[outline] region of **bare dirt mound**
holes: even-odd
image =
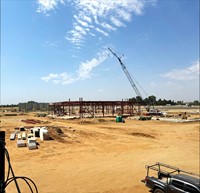
[[[64,133],[61,128],[57,127],[50,127],[48,128],[49,134],[49,136],[51,140],[55,140],[62,143],[64,143],[67,141],[63,138],[67,137]]]

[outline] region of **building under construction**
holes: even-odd
[[[141,112],[141,107],[139,104],[129,101],[85,101],[81,98],[80,97],[79,101],[68,101],[60,102],[50,103],[50,108],[51,114],[57,115],[60,116],[68,115],[69,116],[73,116],[77,115],[81,118],[86,117],[102,117],[111,116],[113,117],[117,115],[133,115],[140,114]]]

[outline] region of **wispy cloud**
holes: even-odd
[[[68,84],[72,83],[76,81],[76,78],[72,76],[72,75],[65,72],[64,73],[58,74],[51,73],[47,76],[41,78],[42,80],[47,82],[50,81],[51,81],[56,84]]]
[[[41,12],[45,14],[47,16],[49,15],[48,12],[53,10],[60,4],[65,4],[65,0],[37,0],[38,5],[37,12]]]
[[[74,22],[74,26],[72,30],[68,32],[66,38],[72,43],[79,46],[83,43],[87,35],[95,34],[95,31],[99,33],[104,36],[109,36],[109,32],[114,31],[120,27],[125,27],[126,25],[125,23],[131,21],[132,14],[140,15],[143,11],[144,7],[150,2],[152,3],[154,1],[144,0],[97,0],[93,1],[89,0],[77,0],[73,2],[75,7],[77,8],[78,12],[74,17],[77,20]],[[81,34],[77,35],[77,31],[79,33],[76,29],[77,26],[80,26],[84,28],[88,28],[88,30],[85,34]]]
[[[109,36],[110,31],[115,31],[117,28],[126,26],[126,22],[130,22],[133,14],[138,15],[144,14],[143,13],[144,8],[148,5],[154,5],[157,0],[37,0],[39,5],[37,11],[37,12],[41,12],[47,15],[51,11],[57,8],[59,4],[65,4],[67,3],[73,6],[78,12],[73,16],[73,22],[72,29],[68,31],[66,35],[66,39],[72,43],[73,45],[80,46],[84,43],[87,36],[95,36],[95,33],[98,32],[104,36]]]
[[[41,78],[43,81],[47,82],[51,81],[56,84],[64,84],[64,85],[83,80],[90,78],[91,78],[93,69],[98,66],[105,61],[108,57],[108,51],[102,51],[97,54],[97,57],[93,58],[92,59],[85,62],[83,62],[79,65],[79,69],[78,70],[75,74],[71,74],[66,72],[59,74],[51,73],[48,75]]]
[[[190,66],[184,69],[174,69],[171,71],[161,75],[164,77],[172,80],[180,80],[182,81],[195,80],[199,79],[200,69],[199,70],[200,66],[200,62],[198,61],[195,62]]]

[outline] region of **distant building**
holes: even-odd
[[[45,111],[49,110],[49,103],[38,103],[33,101],[29,101],[26,103],[20,103],[18,104],[19,110],[20,111]]]

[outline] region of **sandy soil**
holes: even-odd
[[[144,121],[126,119],[126,123],[116,123],[114,118],[75,120],[63,120],[43,118],[37,118],[30,115],[16,116],[1,116],[1,130],[6,131],[6,147],[9,152],[12,166],[16,176],[25,176],[31,178],[36,184],[40,193],[147,193],[148,190],[141,181],[146,175],[145,165],[153,164],[156,162],[161,162],[176,166],[189,171],[199,173],[199,131],[200,127],[199,122],[185,123],[181,123],[163,122],[158,120]],[[39,144],[37,150],[28,150],[28,148],[17,148],[16,141],[10,141],[10,135],[14,130],[15,127],[26,126],[30,126],[20,121],[27,118],[32,118],[51,122],[37,125],[59,127],[64,133],[62,136],[53,134],[54,140],[45,141],[37,140]],[[27,186],[23,181],[19,181],[21,192],[25,193],[30,192]],[[7,193],[13,193],[17,192],[14,182],[6,188]]]

